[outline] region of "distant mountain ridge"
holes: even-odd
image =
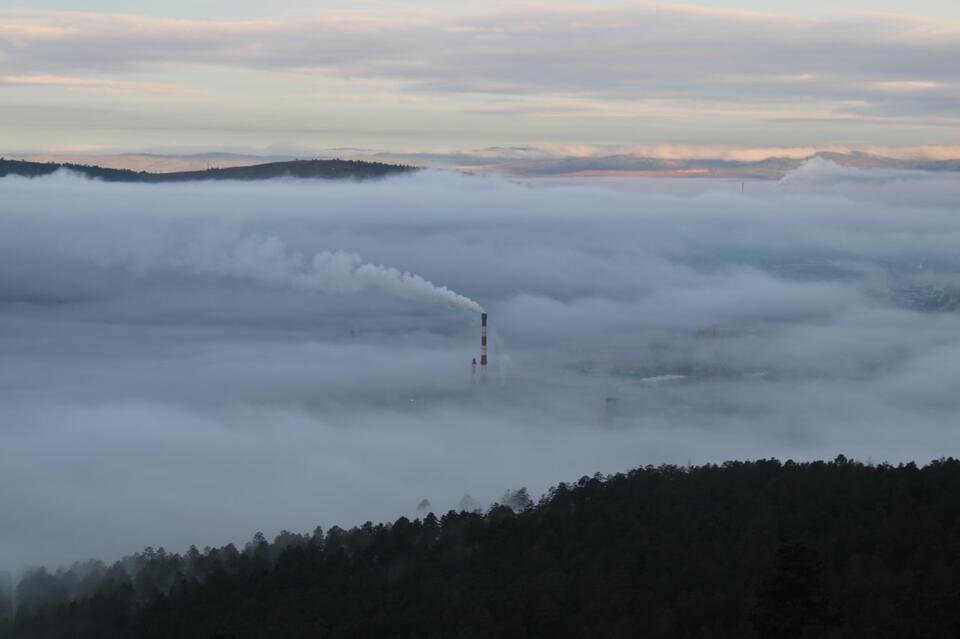
[[[253,180],[287,177],[333,179],[369,179],[427,168],[442,168],[477,174],[494,174],[523,179],[575,177],[666,177],[778,180],[811,159],[822,158],[844,167],[864,169],[915,170],[960,173],[960,159],[902,159],[860,152],[821,151],[806,157],[771,157],[755,160],[719,158],[666,158],[629,153],[583,156],[536,156],[534,149],[492,147],[471,152],[432,153],[395,153],[357,149],[328,150],[320,155],[325,159],[297,160],[278,155],[264,156],[223,153],[205,153],[188,155],[128,154],[105,156],[22,156],[17,160],[0,160],[0,175],[43,176],[62,168],[94,178],[114,182],[172,182],[202,180]]]
[[[109,168],[93,165],[52,162],[35,162],[20,160],[9,160],[0,158],[0,177],[11,175],[26,177],[38,177],[51,174],[62,169],[107,182],[159,183],[215,180],[236,180],[249,181],[288,177],[311,179],[345,179],[358,180],[375,179],[420,170],[413,166],[351,160],[295,160],[200,170],[154,173],[127,169]]]
[[[491,167],[490,171],[521,177],[611,177],[617,176],[660,177],[702,177],[777,180],[812,158],[823,158],[845,167],[960,172],[960,159],[942,160],[915,160],[891,158],[859,152],[844,153],[834,152],[820,152],[805,158],[772,157],[759,160],[704,159],[667,159],[624,154],[605,156],[575,157],[508,162]]]

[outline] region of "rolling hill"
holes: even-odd
[[[66,170],[89,178],[110,182],[157,183],[220,180],[252,181],[287,177],[309,179],[345,179],[356,180],[375,179],[419,170],[411,166],[348,160],[297,160],[202,170],[159,173],[110,168],[91,165],[49,162],[45,163],[16,160],[0,159],[0,177],[11,175],[34,177],[48,175],[60,170]]]

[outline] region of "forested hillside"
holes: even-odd
[[[535,505],[519,490],[486,512],[458,512],[343,530],[337,527],[304,535],[283,532],[271,544],[259,534],[243,548],[191,549],[184,555],[149,549],[109,566],[92,561],[52,574],[42,570],[27,574],[18,587],[19,610],[2,635],[7,638],[214,637],[597,637],[960,637],[960,461],[942,460],[923,467],[860,464],[841,458],[829,463],[736,462],[698,467],[649,467],[605,477],[599,475],[555,487]]]
[[[416,167],[371,162],[340,160],[300,160],[194,171],[155,173],[77,164],[43,163],[4,159],[0,158],[0,177],[15,175],[26,177],[37,177],[51,174],[62,169],[107,182],[135,182],[158,183],[210,180],[258,180],[285,177],[333,179],[362,179],[381,178],[390,175],[416,171]]]

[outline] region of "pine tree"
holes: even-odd
[[[761,639],[795,639],[824,636],[826,632],[839,624],[839,617],[829,606],[822,584],[823,566],[815,549],[801,543],[785,544],[777,549],[774,569],[761,583],[757,593],[757,603],[753,615],[753,625]]]

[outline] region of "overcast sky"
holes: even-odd
[[[834,2],[715,0],[652,3],[620,2],[517,3],[513,2],[307,2],[190,1],[144,2],[97,0],[82,3],[48,0],[14,3],[0,11],[0,151],[71,150],[136,150],[165,147],[238,149],[360,147],[406,151],[545,144],[574,151],[582,145],[702,144],[753,147],[960,146],[960,5],[950,0],[850,0]]]

